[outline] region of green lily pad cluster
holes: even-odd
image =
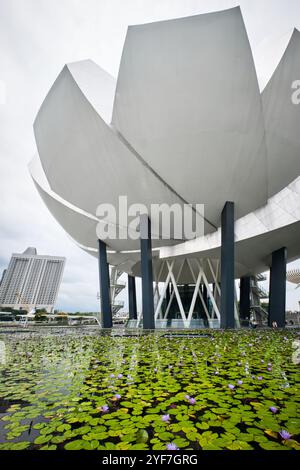
[[[165,450],[169,448],[204,450],[300,450],[299,385],[299,366],[293,362],[293,342],[299,338],[298,331],[240,330],[235,332],[211,331],[200,337],[169,336],[159,333],[129,337],[85,334],[36,336],[0,335],[2,355],[0,365],[0,450],[114,450]]]

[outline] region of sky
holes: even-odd
[[[37,151],[33,133],[33,122],[43,100],[65,63],[86,59],[91,59],[117,78],[120,59],[128,25],[137,24],[216,11],[240,5],[252,48],[260,86],[264,87],[278,63],[294,27],[300,28],[300,0],[294,0],[60,0],[0,0],[0,201],[0,274],[7,267],[12,252],[22,252],[29,246],[35,246],[40,254],[66,256],[67,263],[56,307],[66,311],[99,311],[97,259],[78,249],[51,215],[37,193],[26,166]],[[295,286],[287,284],[287,309],[296,309],[300,298],[300,290],[295,290]],[[299,261],[292,264],[288,268],[300,267]],[[122,296],[127,304],[127,297],[124,291]]]

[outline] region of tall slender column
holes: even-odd
[[[168,307],[170,299],[170,287],[169,282],[166,290],[166,297],[165,295],[166,301],[166,308]]]
[[[278,327],[285,328],[286,304],[286,267],[287,251],[285,247],[284,247],[272,253],[272,265],[270,271],[270,286],[269,293],[270,291],[269,304],[269,326],[272,326],[273,322],[276,322]]]
[[[98,250],[99,272],[100,291],[101,309],[101,318],[102,328],[112,328],[112,315],[110,297],[110,287],[109,266],[107,261],[107,257],[106,244],[102,241],[98,239]]]
[[[141,250],[141,260],[142,282],[142,301],[143,323],[143,329],[155,329],[154,312],[153,281],[152,255],[151,232],[151,223],[147,214],[143,214],[140,216]]]
[[[128,293],[129,313],[129,319],[133,320],[137,319],[137,313],[136,294],[136,288],[135,277],[133,276],[128,275]]]
[[[204,302],[207,308],[208,308],[208,295],[207,288],[205,284],[203,284],[202,290],[202,294]]]
[[[234,309],[234,202],[226,202],[222,212],[221,221],[221,328],[235,328]]]
[[[250,319],[250,291],[251,277],[249,276],[245,276],[240,279],[240,318],[242,319],[246,319],[246,318]]]

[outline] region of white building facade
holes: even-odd
[[[153,23],[129,26],[124,45],[118,77],[114,78],[90,59],[65,65],[42,104],[33,126],[38,154],[30,164],[30,172],[37,190],[51,213],[80,248],[99,259],[102,323],[105,329],[112,326],[108,264],[132,278],[141,277],[143,328],[151,329],[172,318],[189,328],[197,318],[227,329],[239,325],[239,312],[234,280],[241,279],[240,299],[247,299],[240,313],[242,319],[250,318],[250,287],[252,278],[270,269],[270,295],[268,323],[285,327],[286,263],[299,259],[300,207],[300,103],[295,97],[295,85],[300,75],[300,31],[294,30],[285,51],[265,88],[260,91],[251,48],[240,7],[232,9]],[[178,235],[174,228],[180,221],[170,218],[167,238],[158,211],[151,210],[160,203],[169,209],[175,205],[183,212],[186,205],[203,205],[204,213],[195,209],[193,216],[203,223],[203,233],[190,237]],[[120,196],[125,197],[128,208],[143,207],[139,223],[132,227],[129,211],[119,207]],[[166,284],[155,307],[152,281]],[[187,302],[191,285],[195,290]],[[135,307],[129,317],[135,319]],[[102,210],[108,204],[112,211]],[[160,296],[156,285],[155,296]],[[123,215],[117,221],[116,213]]]
[[[24,309],[29,311],[35,308],[40,309],[45,308],[49,314],[52,312],[56,301],[62,277],[65,264],[65,258],[54,256],[37,255],[37,249],[29,247],[23,254],[13,253],[9,265],[2,278],[0,289],[0,307],[5,308]]]

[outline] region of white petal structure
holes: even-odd
[[[30,163],[29,168],[35,185],[41,197],[49,210],[63,228],[78,244],[82,244],[91,248],[96,248],[95,241],[95,236],[98,219],[83,211],[78,209],[74,206],[69,205],[61,198],[51,190],[46,179],[37,156]]]
[[[283,57],[262,94],[262,98],[265,121],[266,138],[268,161],[268,196],[272,196],[289,184],[295,177],[300,174],[300,154],[299,150],[300,146],[299,120],[300,114],[300,92],[298,92],[299,100],[297,105],[293,97],[297,92],[296,86],[300,90],[300,32],[295,29]]]
[[[45,99],[34,123],[38,155],[30,165],[30,171],[37,189],[51,213],[79,246],[97,257],[97,227],[118,228],[124,237],[107,239],[109,261],[125,272],[140,275],[139,240],[133,240],[131,235],[139,235],[139,227],[132,228],[125,221],[97,215],[98,204],[108,203],[117,208],[120,196],[127,195],[129,205],[141,203],[148,209],[154,204],[183,205],[187,203],[205,204],[204,236],[188,240],[184,237],[175,237],[172,225],[169,240],[165,240],[158,216],[152,219],[154,278],[162,281],[166,275],[165,260],[172,260],[180,265],[180,259],[190,259],[192,263],[209,258],[216,264],[220,257],[220,215],[226,200],[235,202],[236,277],[261,272],[270,264],[269,253],[284,246],[288,247],[288,260],[300,257],[300,106],[293,99],[296,83],[300,78],[300,33],[295,29],[284,55],[264,91],[260,94],[252,54],[240,9],[234,8],[226,11],[129,27],[122,56],[119,74],[116,80],[90,60],[69,64],[64,67]],[[181,265],[182,281],[191,283],[191,269]],[[207,279],[211,282],[210,268],[206,266]],[[198,221],[204,217],[192,210]]]
[[[68,234],[73,238],[76,243],[92,253],[97,253],[97,228],[99,224],[104,227],[115,225],[109,224],[98,218],[94,215],[87,212],[63,199],[50,188],[37,155],[31,162],[29,166],[30,172],[36,187],[43,200],[51,213]],[[122,240],[116,239],[110,239],[108,245],[110,249],[118,252],[122,249],[130,250],[134,250],[137,242],[131,239],[130,235],[136,235],[125,228],[122,232],[126,239]],[[153,240],[153,244],[154,248],[166,244],[166,240]],[[173,244],[175,242],[170,239],[169,243]]]
[[[190,203],[205,203],[205,217],[217,227],[220,222],[220,215],[225,201],[236,201],[236,216],[240,217],[266,203],[267,199],[266,174],[266,152],[262,109],[256,73],[251,50],[240,9],[236,8],[230,10],[180,19],[130,27],[127,34],[119,72],[113,116],[113,124],[120,133],[155,171],[179,194]]]
[[[300,176],[295,181],[268,201],[267,205],[239,219],[235,224],[236,266],[236,278],[265,271],[271,264],[270,254],[283,246],[288,247],[288,261],[295,261],[300,255]],[[219,230],[212,234],[171,247],[165,247],[160,249],[159,259],[194,258],[204,259],[209,258],[220,259],[221,231]]]
[[[67,201],[94,215],[99,204],[108,203],[117,209],[119,195],[127,195],[128,205],[142,203],[149,209],[151,204],[164,202],[170,205],[177,203],[182,206],[184,201],[175,194],[118,136],[112,127],[105,120],[109,119],[113,102],[114,83],[112,78],[91,61],[86,61],[65,66],[44,102],[35,121],[34,130],[41,162],[52,190]],[[152,226],[153,234],[159,236],[157,224],[153,221]],[[88,85],[89,74],[92,78],[91,86]],[[95,85],[98,78],[98,91]],[[108,216],[107,221],[112,222]]]

